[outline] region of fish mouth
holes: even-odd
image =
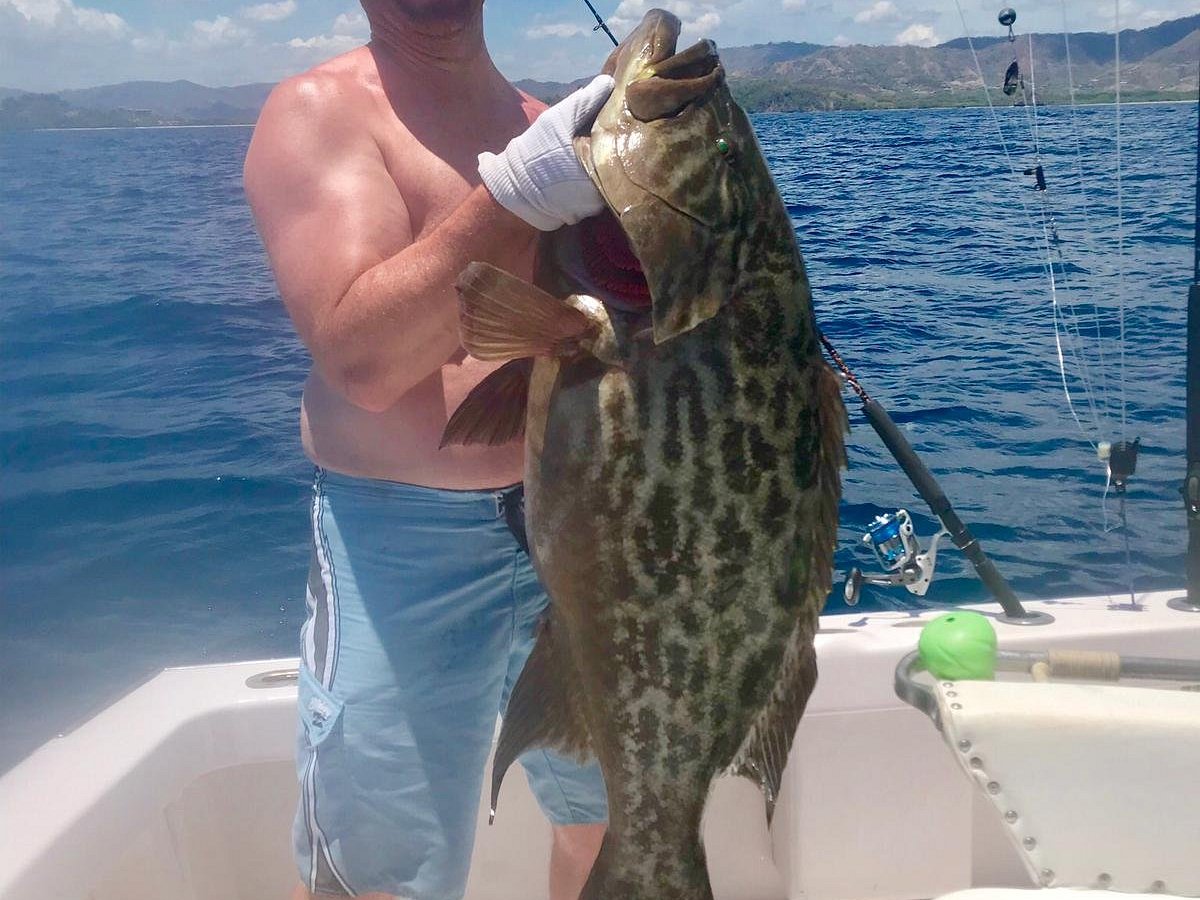
[[[715,44],[710,40],[702,40],[682,51],[676,52],[681,25],[677,17],[663,10],[650,10],[636,31],[610,57],[603,70],[626,80],[625,98],[628,111],[638,120],[648,122],[676,115],[688,105],[705,97],[724,81],[724,70],[720,63]]]
[[[581,262],[591,284],[600,290],[602,297],[608,304],[624,311],[634,313],[648,311],[651,306],[651,295],[641,265],[615,215],[607,210],[598,215],[584,220],[579,224]]]

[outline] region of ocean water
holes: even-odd
[[[307,360],[279,302],[242,194],[240,174],[249,128],[51,132],[0,135],[0,703],[0,771],[165,666],[295,654],[307,564],[306,506],[311,471],[297,440],[297,406]],[[1181,585],[1185,539],[1182,508],[1185,296],[1190,279],[1196,106],[1127,106],[1121,111],[1122,235],[1118,240],[1114,109],[1040,110],[1039,139],[1050,189],[1044,196],[1057,239],[1046,242],[1032,176],[1011,177],[1000,132],[1018,170],[1033,164],[1029,110],[958,110],[761,116],[755,122],[805,251],[821,325],[868,389],[889,408],[1000,568],[1023,596],[1044,598]],[[838,565],[870,564],[858,541],[878,513],[906,506],[924,536],[936,530],[927,510],[850,401],[852,423]],[[956,550],[939,558],[939,576],[923,602],[900,590],[868,591],[855,611],[841,605],[839,584],[829,606],[855,621],[875,610],[978,600],[986,596]],[[1142,438],[1143,447],[1128,499],[1128,530],[1115,530],[1118,507],[1088,439]],[[1055,346],[1054,309],[1044,268],[1051,253],[1065,325],[1078,330],[1066,368],[1082,432],[1064,399]]]

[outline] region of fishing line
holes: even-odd
[[[1038,228],[1020,187],[1022,183],[1000,120],[970,32],[960,0],[954,1],[969,49],[984,92],[990,116],[1002,148],[1012,181],[1018,188],[1016,194],[1030,232],[1037,238],[1040,232],[1045,258],[1041,262],[1044,276],[1049,284],[1055,328],[1056,351],[1060,366],[1060,373],[1070,412],[1083,437],[1095,450],[1096,444],[1089,436],[1074,408],[1067,381],[1065,362],[1058,327],[1061,314],[1058,299],[1058,292],[1048,227],[1043,214],[1043,228]],[[1005,76],[1005,92],[1011,95],[1019,86],[1024,100],[1024,84],[1014,50],[1014,57]],[[1015,13],[1007,9],[1001,15],[1001,23],[1008,26],[1011,34],[1011,25],[1015,20]],[[1045,184],[1039,163],[1038,168],[1028,173],[1037,175],[1039,182]],[[1028,108],[1025,114],[1028,120]]]
[[[1090,202],[1087,191],[1083,163],[1082,145],[1077,115],[1077,103],[1070,46],[1069,27],[1065,0],[1060,0],[1063,25],[1063,32],[1070,104],[1070,117],[1082,214],[1085,234],[1094,260],[1103,262],[1090,215]],[[1100,309],[1093,292],[1092,308],[1099,368],[1099,382],[1104,418],[1107,423],[1110,404],[1104,345],[1100,321]]]
[[[620,44],[604,20],[589,0],[583,0],[589,10],[595,19],[597,23],[592,29],[593,32],[602,30],[609,38],[614,46]]]
[[[1115,109],[1117,232],[1117,263],[1119,326],[1121,431],[1123,438],[1126,433],[1126,380],[1125,357],[1126,353],[1125,324],[1124,257],[1122,171],[1121,94],[1120,41],[1120,0],[1114,0],[1114,48],[1115,70]]]
[[[1028,33],[1029,86],[1020,70],[1012,27],[1017,14],[1009,7],[999,13],[999,22],[1008,28],[1008,40],[1013,46],[1012,59],[1004,75],[1003,93],[1010,96],[1019,91],[1033,152],[1033,166],[1023,173],[1034,177],[1041,223],[1042,266],[1048,284],[1053,316],[1055,348],[1060,378],[1069,413],[1079,431],[1105,465],[1105,486],[1101,504],[1103,534],[1121,528],[1124,541],[1124,566],[1132,605],[1136,606],[1133,562],[1126,504],[1126,481],[1134,472],[1140,441],[1111,443],[1097,438],[1103,435],[1110,407],[1100,310],[1094,296],[1091,303],[1103,397],[1098,397],[1079,313],[1071,298],[1067,261],[1047,185],[1037,97],[1033,35]],[[1115,58],[1117,246],[1116,284],[1119,315],[1121,434],[1127,430],[1124,253],[1120,101],[1119,0],[1114,0],[1114,54]],[[1094,255],[1100,257],[1088,209],[1065,2],[1062,6],[1068,72],[1071,122],[1086,234]],[[1012,178],[1017,182],[1014,161],[959,0],[954,0],[959,17]],[[1096,440],[1089,433],[1076,409],[1067,370],[1070,357],[1073,376],[1082,387]],[[1114,486],[1120,500],[1117,525],[1111,525],[1107,497]],[[1016,193],[1030,231],[1039,234],[1021,189]]]
[[[1026,122],[1029,128],[1034,155],[1034,168],[1025,170],[1025,174],[1034,176],[1042,227],[1043,247],[1047,257],[1047,268],[1052,304],[1056,352],[1060,376],[1068,410],[1080,433],[1094,451],[1098,451],[1097,440],[1088,433],[1076,409],[1069,384],[1059,324],[1067,335],[1067,345],[1074,371],[1081,384],[1092,422],[1093,433],[1098,436],[1102,431],[1092,385],[1091,369],[1078,323],[1079,317],[1071,297],[1067,265],[1054,214],[1048,199],[1049,191],[1044,169],[1038,108],[1033,33],[1029,31],[1027,38],[1029,68],[1028,97],[1025,92],[1026,80],[1018,74]],[[1009,30],[1009,41],[1013,46],[1013,60],[1008,69],[1011,74],[1015,66],[1019,72],[1012,26],[1016,18],[1014,10],[1006,9],[1000,15],[1001,24],[1006,24]],[[1055,276],[1054,258],[1058,260],[1059,278]],[[1006,88],[1009,77],[1006,73]]]

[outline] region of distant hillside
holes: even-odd
[[[720,52],[721,61],[730,77],[761,72],[776,64],[801,58],[825,49],[823,45],[807,43],[781,42],[738,47],[722,48]]]
[[[56,94],[20,93],[8,96],[0,101],[0,131],[22,131],[59,128],[132,127],[165,124],[161,117],[147,111],[117,110],[88,110],[70,105]]]
[[[549,104],[553,104],[574,90],[588,83],[590,78],[580,78],[571,82],[563,83],[522,79],[512,83],[520,90]]]
[[[953,106],[983,103],[983,90],[965,37],[931,47],[857,45],[833,48],[809,43],[782,42],[721,49],[721,55],[735,96],[750,111]],[[140,81],[40,95],[0,87],[0,131],[58,127],[95,127],[99,125],[253,124],[273,85],[262,83],[215,89],[187,81],[161,82]],[[1197,61],[1200,57],[1200,14],[1139,30],[1121,31],[1122,95],[1129,100],[1194,99],[1197,91]],[[1085,32],[1070,35],[1071,75],[1079,102],[1106,101],[1113,97],[1113,34]],[[1032,35],[1038,102],[1063,102],[1069,98],[1067,47],[1062,34]],[[988,84],[999,88],[1014,49],[1004,38],[991,36],[973,39]],[[520,80],[515,86],[547,102],[555,102],[588,79],[566,83]],[[1023,35],[1015,45],[1023,70],[1028,72],[1028,36]]]
[[[139,81],[91,88],[63,91],[58,94],[71,105],[86,109],[99,110],[119,109],[148,110],[162,117],[176,120],[251,123],[256,120],[258,113],[274,85],[267,82],[220,88],[211,88],[184,80],[170,82]]]
[[[1137,62],[1186,38],[1200,27],[1200,13],[1140,30],[1125,29],[1120,32],[1122,62]],[[1072,62],[1111,63],[1114,52],[1114,34],[1099,32],[1082,32],[1070,34]],[[1065,57],[1064,41],[1061,33],[1047,34],[1035,33],[1035,52],[1040,57],[1045,50]],[[1007,44],[1005,38],[972,38],[977,51],[987,47]],[[969,50],[967,38],[960,38],[940,44],[939,48]]]
[[[857,45],[834,47],[788,42],[720,49],[734,95],[748,110],[761,111],[978,105],[986,99],[965,37],[933,47]],[[1121,31],[1122,95],[1129,100],[1195,99],[1197,87],[1196,61],[1200,58],[1200,14],[1139,30]],[[1111,100],[1114,86],[1114,35],[1089,32],[1070,35],[1071,75],[1079,102]],[[1032,36],[1038,102],[1045,103],[1067,102],[1071,93],[1066,60],[1067,44],[1062,34],[1036,34]],[[999,88],[1014,50],[1003,37],[973,38],[980,65],[990,87]],[[575,85],[527,81],[519,86],[549,103],[562,97]],[[1029,36],[1023,34],[1015,46],[1023,70],[1028,72]]]

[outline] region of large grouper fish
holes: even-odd
[[[773,802],[799,719],[816,681],[813,635],[831,583],[846,422],[838,379],[822,359],[806,273],[787,212],[768,171],[750,123],[729,93],[714,45],[707,40],[676,54],[680,23],[672,14],[654,9],[606,61],[616,89],[575,148],[612,214],[633,266],[633,290],[613,290],[572,262],[613,241],[594,223],[559,231],[542,246],[553,294],[486,264],[472,263],[459,279],[462,342],[472,356],[507,362],[471,393],[447,424],[446,443],[503,443],[525,433],[527,530],[532,561],[551,599],[550,611],[509,703],[496,755],[494,791],[516,755],[538,746],[597,756],[609,795],[610,824],[583,897],[589,900],[707,900],[711,895],[699,827],[713,777],[728,770],[756,779]]]

